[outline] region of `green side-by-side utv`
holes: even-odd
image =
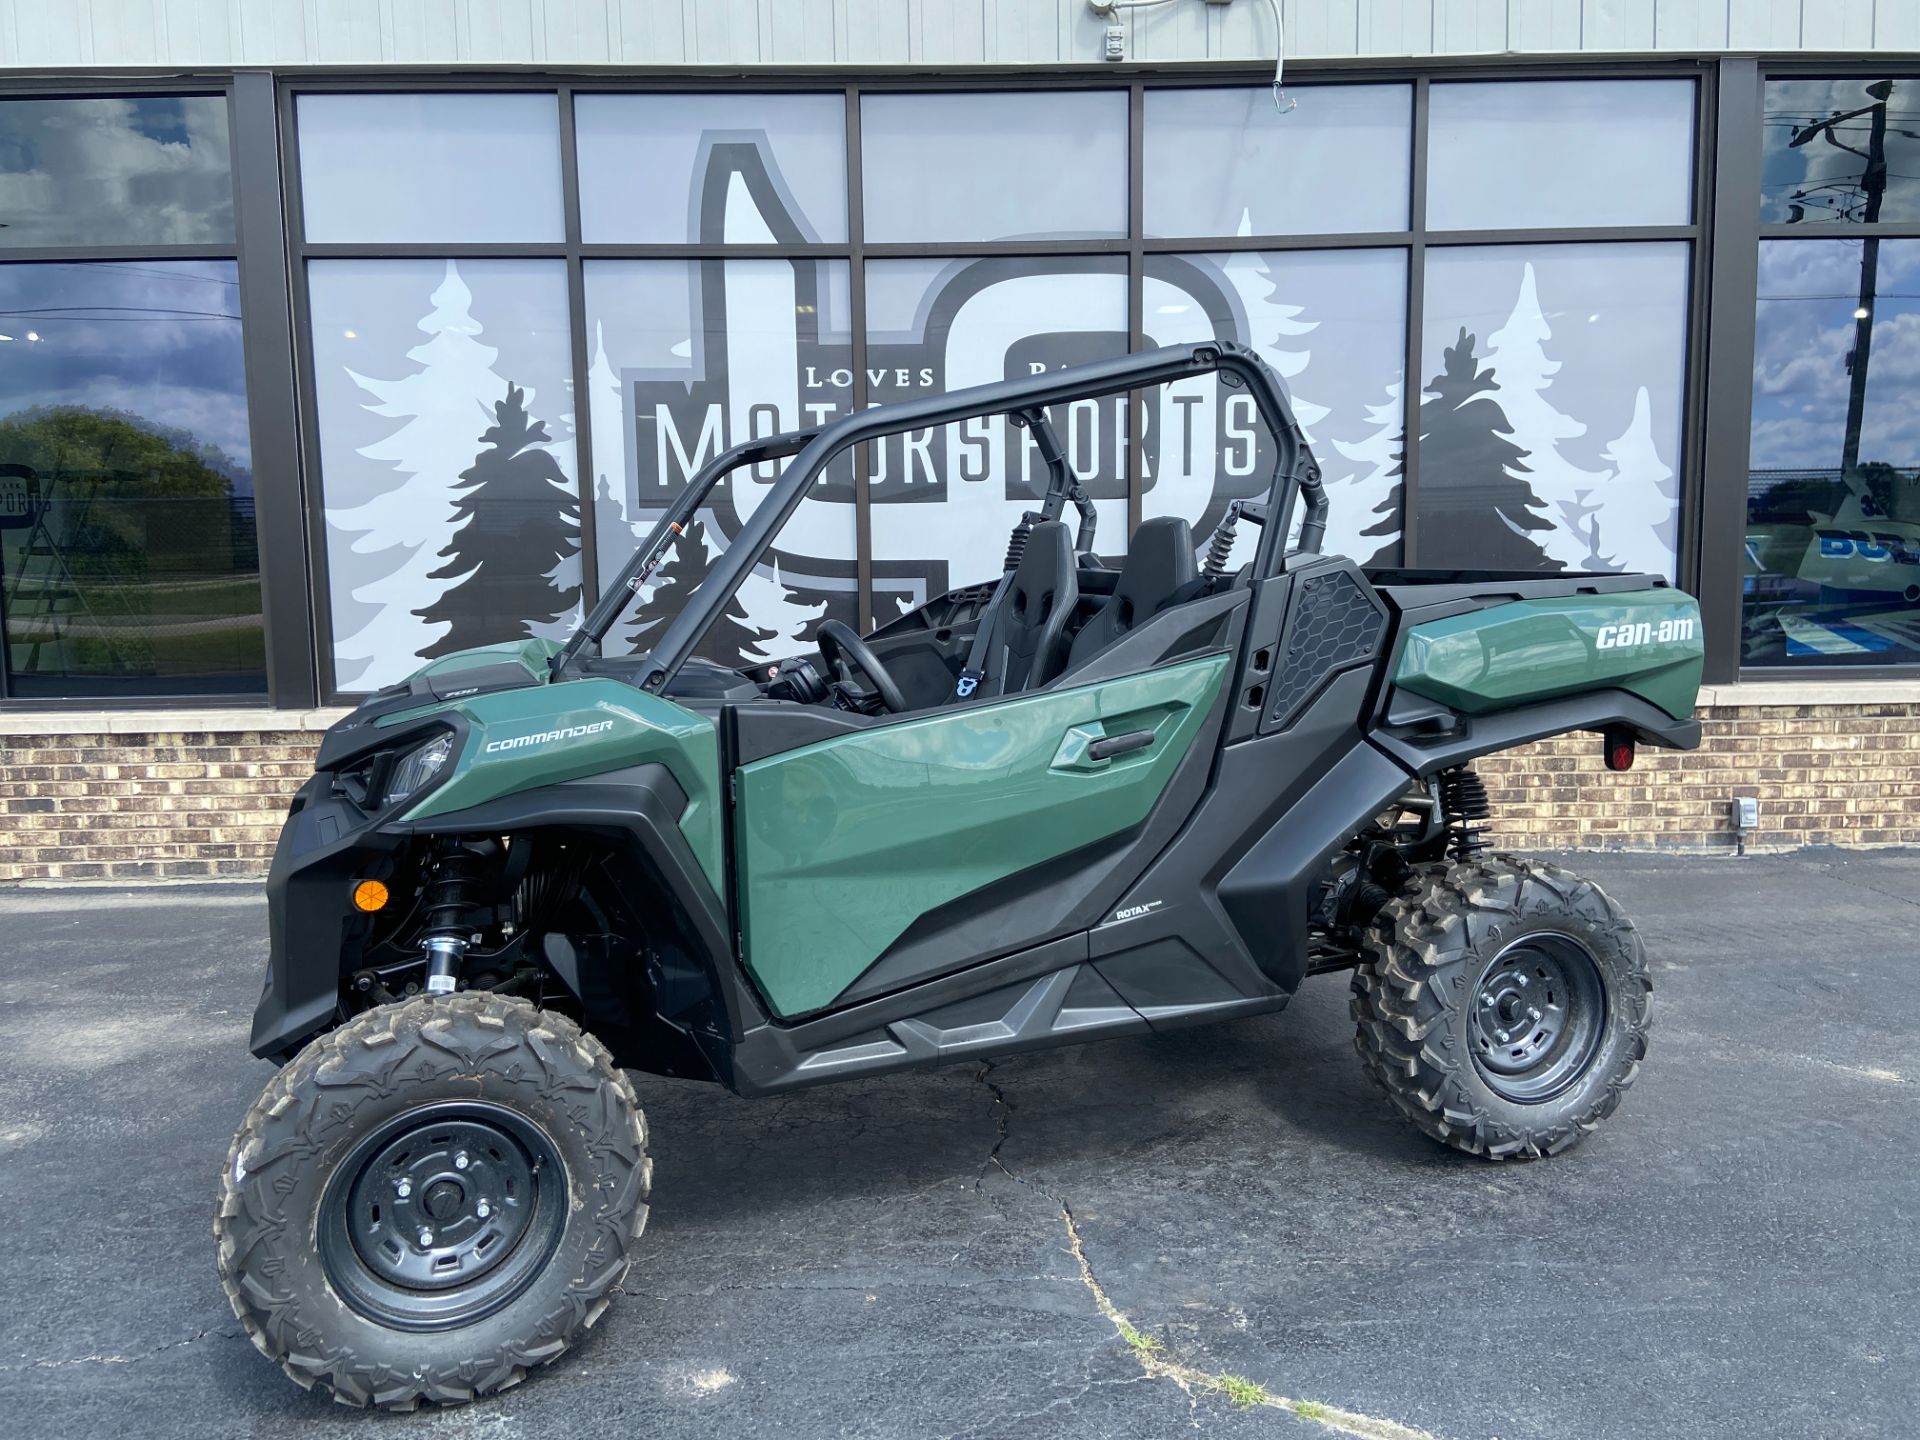
[[[710,1079],[743,1096],[1278,1010],[1310,974],[1349,969],[1360,1059],[1394,1105],[1434,1139],[1492,1159],[1546,1156],[1576,1143],[1615,1108],[1643,1058],[1649,1024],[1647,960],[1633,926],[1598,887],[1551,865],[1490,854],[1473,758],[1566,731],[1594,732],[1609,768],[1631,765],[1636,745],[1693,748],[1702,652],[1695,603],[1655,576],[1370,569],[1320,552],[1328,500],[1279,380],[1247,349],[1205,343],[1165,349],[878,408],[727,450],[698,472],[568,644],[521,641],[443,656],[330,729],[290,811],[268,882],[272,947],[250,1047],[282,1066],[241,1126],[223,1172],[215,1229],[224,1288],[252,1340],[297,1381],[359,1406],[463,1401],[505,1387],[564,1352],[604,1311],[643,1230],[651,1179],[642,1111],[625,1070]],[[1014,531],[1003,568],[862,635],[834,620],[818,627],[818,654],[732,671],[695,652],[804,497],[849,446],[981,416],[1006,418],[1048,465],[1046,499]],[[1047,408],[1211,376],[1252,396],[1278,457],[1265,498],[1236,503],[1209,542],[1176,518],[1146,520],[1116,563],[1093,554],[1093,509],[1062,453]],[[600,641],[719,483],[743,467],[788,462],[699,586],[645,654],[600,655]],[[1258,527],[1251,561],[1229,566],[1241,526]]]

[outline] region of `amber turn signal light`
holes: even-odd
[[[369,879],[358,882],[353,891],[353,903],[358,910],[369,913],[377,912],[385,907],[389,899],[389,889],[380,881]]]

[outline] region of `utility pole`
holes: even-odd
[[[1893,80],[1876,81],[1865,88],[1875,103],[1794,129],[1789,148],[1801,148],[1818,138],[1865,161],[1859,187],[1863,195],[1862,222],[1868,226],[1863,242],[1858,303],[1854,315],[1856,329],[1853,347],[1845,360],[1849,376],[1848,406],[1842,448],[1842,478],[1849,479],[1857,474],[1870,357],[1879,247],[1878,232],[1873,228],[1879,219],[1888,176],[1885,150],[1888,105],[1894,84]],[[1844,143],[1838,136],[1839,125],[1862,116],[1869,117],[1869,135],[1865,150]]]

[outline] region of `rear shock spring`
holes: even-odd
[[[1010,534],[1002,573],[1010,574],[1017,570],[1026,548],[1033,525],[1038,518],[1031,512],[1024,512]]]
[[[1232,502],[1213,532],[1202,568],[1203,574],[1210,576],[1219,576],[1224,574],[1236,542],[1240,508],[1238,502]]]
[[[1468,862],[1489,846],[1481,823],[1491,815],[1491,807],[1485,785],[1469,765],[1459,765],[1445,771],[1438,777],[1440,803],[1448,832],[1447,853],[1456,862]]]

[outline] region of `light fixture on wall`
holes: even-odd
[[[1295,108],[1298,102],[1282,92],[1285,49],[1285,31],[1281,0],[1268,0],[1276,30],[1276,62],[1272,91],[1276,110],[1284,113]],[[1112,21],[1123,11],[1149,8],[1176,2],[1176,0],[1088,0],[1088,8],[1095,16]],[[1126,37],[1124,29],[1116,23],[1109,26],[1104,36],[1104,55],[1109,60],[1125,59]],[[1231,4],[1233,0],[1202,0],[1206,5],[1222,7]]]

